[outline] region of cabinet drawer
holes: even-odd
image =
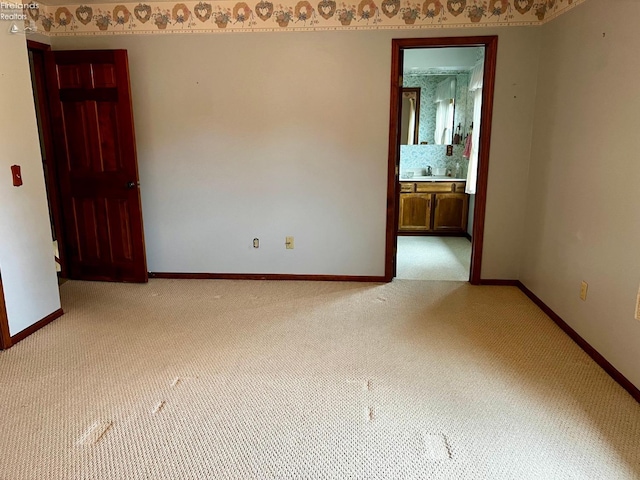
[[[424,182],[416,183],[416,193],[436,193],[440,192],[455,193],[464,193],[465,187],[465,182],[443,182]]]
[[[413,193],[415,190],[415,184],[413,183],[401,182],[400,185],[400,192],[405,193]]]

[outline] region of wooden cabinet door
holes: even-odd
[[[430,229],[432,198],[432,194],[400,194],[399,225],[399,230],[404,231],[425,231]]]
[[[468,205],[468,197],[466,194],[452,193],[439,193],[435,195],[435,207],[433,225],[434,231],[466,231]]]
[[[127,53],[124,49],[99,51],[71,51],[47,52],[47,60],[50,102],[53,119],[54,142],[56,147],[56,161],[63,215],[69,277],[75,279],[109,281],[147,282],[147,275],[133,118],[131,102]]]

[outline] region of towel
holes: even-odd
[[[466,138],[464,150],[462,155],[466,158],[470,158],[471,154],[472,146],[472,136],[470,133]]]

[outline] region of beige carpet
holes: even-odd
[[[442,280],[469,281],[471,251],[471,242],[464,237],[412,236],[398,236],[397,263],[397,278],[402,279],[427,280]]]
[[[640,406],[598,367],[518,290],[510,287],[475,287],[459,282],[396,281],[386,285],[296,282],[153,280],[147,285],[66,282],[61,288],[65,316],[0,355],[0,479],[393,479],[640,479]]]

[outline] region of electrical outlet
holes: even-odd
[[[580,299],[583,299],[581,300],[586,301],[587,296],[588,284],[584,281],[581,282],[580,295]]]
[[[290,236],[287,236],[285,240],[286,249],[294,249],[294,237]]]
[[[258,247],[259,249],[259,240],[258,238],[254,238],[253,241],[253,247],[257,249]]]
[[[640,320],[640,287],[639,289],[636,302],[635,317],[636,320]]]

